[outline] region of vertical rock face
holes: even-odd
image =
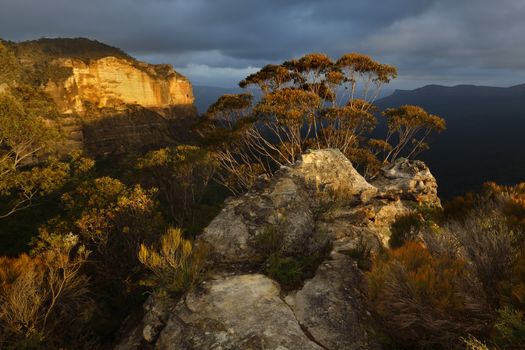
[[[211,263],[214,267],[211,278],[198,288],[178,301],[168,301],[171,305],[160,318],[151,312],[151,302],[146,304],[144,320],[119,344],[118,349],[139,349],[143,346],[159,349],[374,349],[379,347],[370,335],[371,316],[367,309],[364,275],[347,252],[364,239],[372,248],[388,241],[390,224],[400,215],[410,212],[419,205],[440,205],[435,180],[424,163],[401,159],[385,168],[378,179],[370,183],[362,177],[340,151],[332,149],[307,152],[293,167],[284,167],[270,179],[263,181],[245,195],[229,200],[222,211],[198,237],[198,241],[205,242],[212,247]],[[257,237],[270,226],[284,233],[282,250],[285,255],[308,255],[326,246],[326,240],[330,241],[332,250],[316,270],[315,275],[296,290],[289,292],[282,290],[266,276],[249,273],[261,260]]]
[[[82,147],[91,155],[96,157],[122,153],[159,146],[165,146],[184,141],[188,136],[188,125],[192,123],[196,115],[191,84],[186,78],[176,72],[169,65],[151,65],[123,58],[105,57],[85,62],[79,59],[65,58],[54,60],[53,64],[70,69],[72,73],[67,79],[60,81],[49,81],[44,89],[53,99],[62,113],[80,115],[77,121],[81,126]],[[90,110],[100,111],[94,114]]]
[[[87,62],[80,59],[68,58],[55,59],[54,64],[70,69],[72,73],[66,80],[58,82],[52,81],[48,82],[45,89],[53,98],[63,113],[84,112],[86,102],[98,108],[111,107],[120,107],[130,104],[161,110],[176,106],[192,106],[194,102],[191,84],[187,79],[173,70],[169,65],[151,65],[122,58],[110,57],[105,57]]]

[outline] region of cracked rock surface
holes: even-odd
[[[244,195],[227,201],[223,210],[210,224],[198,239],[210,245],[213,250],[211,261],[215,267],[211,277],[179,300],[149,301],[145,304],[143,320],[121,340],[118,349],[298,349],[375,349],[379,347],[370,335],[370,314],[367,310],[365,285],[362,271],[347,253],[363,239],[373,250],[388,242],[390,225],[398,215],[406,214],[419,205],[440,205],[436,182],[424,163],[402,159],[384,168],[376,179],[369,183],[354,168],[339,150],[326,149],[307,152],[294,166],[280,169],[272,178],[261,183]],[[286,293],[270,278],[250,271],[246,266],[255,266],[264,260],[257,248],[257,236],[269,227],[276,226],[284,228],[283,251],[287,254],[311,254],[330,241],[332,250],[316,270],[315,275],[296,290]]]

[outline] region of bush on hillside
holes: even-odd
[[[432,252],[436,254],[449,254],[461,258],[471,266],[476,277],[481,283],[491,305],[495,308],[500,307],[500,287],[501,283],[511,278],[513,267],[518,258],[520,245],[519,238],[522,234],[509,224],[507,217],[501,210],[501,204],[497,202],[483,204],[472,211],[461,220],[450,220],[436,233],[427,231],[425,235],[425,241]]]
[[[487,323],[491,316],[482,294],[465,261],[449,255],[441,255],[433,256],[421,243],[409,242],[402,247],[377,258],[372,271],[368,273],[370,302],[375,313],[390,336],[403,346],[423,348],[454,346],[460,342],[460,337],[466,334],[480,335],[488,331]]]
[[[183,234],[181,230],[176,228],[169,228],[161,238],[158,249],[152,246],[141,245],[138,255],[139,261],[153,274],[151,278],[145,282],[161,291],[165,291],[173,293],[178,293],[186,291],[196,284],[199,280],[204,269],[206,254],[205,246],[192,244],[192,242],[183,238]]]
[[[88,279],[81,271],[89,254],[83,245],[78,245],[78,237],[70,234],[65,236],[52,236],[45,242],[45,249],[35,256],[30,256],[23,254],[16,258],[0,258],[0,346],[34,346],[40,348],[43,344],[59,346],[66,338],[62,333],[67,333],[71,336],[81,334],[81,327],[89,319],[92,308],[92,302],[88,295]]]

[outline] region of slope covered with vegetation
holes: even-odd
[[[280,167],[292,167],[307,149],[338,148],[368,179],[378,178],[381,169],[426,150],[428,137],[445,129],[444,120],[415,105],[396,106],[380,112],[387,125],[381,138],[371,138],[377,122],[374,102],[380,88],[396,76],[396,69],[362,54],[347,54],[334,61],[322,54],[311,54],[276,65],[268,65],[239,83],[244,87],[255,87],[263,97],[256,102],[249,93],[223,95],[193,128],[203,137],[195,144],[171,146],[96,161],[76,152],[58,160],[52,156],[63,135],[50,120],[56,115],[56,106],[39,88],[48,77],[49,57],[73,56],[89,60],[109,54],[129,58],[119,50],[95,42],[42,40],[23,44],[17,50],[4,41],[0,47],[2,89],[0,96],[0,247],[0,343],[1,348],[110,348],[124,319],[139,310],[148,293],[179,298],[205,278],[205,270],[213,267],[207,247],[194,240],[217,214],[228,194],[242,195],[272,177]],[[462,347],[462,338],[501,347],[521,341],[523,328],[522,261],[523,189],[494,187],[483,197],[470,196],[452,203],[445,212],[421,210],[417,217],[400,219],[392,228],[396,250],[380,253],[362,247],[349,253],[369,269],[369,298],[381,334],[400,347]],[[259,245],[269,251],[267,265],[259,268],[288,288],[296,288],[314,273],[324,255],[310,259],[282,255],[280,234],[292,228],[280,227],[262,235]],[[491,198],[490,215],[475,205]],[[373,198],[379,202],[398,201],[395,194]],[[366,210],[352,215],[368,222]],[[21,57],[32,54],[32,65],[27,66]],[[336,98],[342,88],[349,97],[343,100]],[[357,89],[367,92],[362,99],[354,95]],[[336,206],[339,192],[329,194]]]

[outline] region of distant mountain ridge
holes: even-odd
[[[490,181],[506,184],[512,184],[525,180],[525,84],[508,87],[498,87],[467,85],[460,85],[449,87],[437,85],[429,85],[413,90],[397,90],[391,95],[381,99],[375,103],[382,109],[407,104],[412,104],[421,106],[431,113],[441,116],[447,121],[447,130],[433,140],[430,150],[420,156],[427,163],[440,184],[440,195],[447,198],[467,191],[479,189],[483,182]]]

